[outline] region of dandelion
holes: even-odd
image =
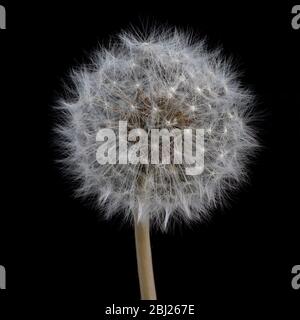
[[[189,223],[207,218],[220,203],[225,203],[227,194],[238,187],[247,177],[246,166],[257,145],[254,128],[251,124],[255,117],[251,112],[254,101],[252,94],[241,85],[237,73],[219,50],[208,50],[205,41],[193,41],[188,34],[174,29],[164,30],[155,29],[147,35],[133,34],[124,32],[120,34],[119,40],[108,49],[102,49],[94,53],[88,66],[82,66],[72,72],[72,80],[74,87],[70,96],[60,100],[57,107],[62,111],[62,123],[56,128],[59,135],[58,143],[64,152],[62,161],[69,174],[79,182],[76,194],[83,197],[93,196],[99,206],[104,208],[106,219],[122,211],[124,219],[134,221],[142,299],[156,299],[151,257],[149,226],[154,226],[166,230],[172,221],[180,220]],[[177,164],[125,164],[121,162],[100,164],[95,157],[100,143],[95,139],[100,128],[116,129],[120,121],[127,121],[129,129],[141,128],[147,131],[154,128],[183,129],[201,128],[205,130],[204,143],[204,169],[200,175],[187,175],[184,169],[187,163]],[[127,141],[127,148],[134,143]]]

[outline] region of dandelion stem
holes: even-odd
[[[137,260],[139,280],[141,297],[142,300],[156,300],[156,293],[154,277],[153,270],[151,248],[149,226],[149,221],[138,221],[136,213],[135,218],[135,239]]]

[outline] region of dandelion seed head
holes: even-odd
[[[171,220],[183,220],[187,223],[209,217],[218,204],[226,203],[227,195],[247,179],[247,165],[258,145],[255,130],[251,123],[255,117],[252,110],[254,98],[250,91],[243,87],[235,70],[219,50],[208,50],[206,40],[194,41],[190,35],[175,29],[163,30],[158,29],[144,35],[136,33],[124,32],[119,35],[119,40],[107,49],[103,48],[92,55],[90,65],[74,69],[71,76],[74,87],[71,95],[60,100],[57,107],[62,113],[62,122],[57,126],[58,142],[63,155],[62,161],[67,172],[78,182],[77,195],[95,199],[107,218],[121,212],[125,218],[131,219],[135,210],[139,210],[140,219],[149,219],[151,223],[165,229]],[[187,128],[205,128],[204,155],[204,170],[200,175],[192,176],[186,175],[183,164],[112,164],[100,165],[96,160],[96,153],[100,143],[95,140],[98,130],[102,128],[117,129],[119,121],[128,121],[128,130],[136,128],[178,128],[183,130]]]

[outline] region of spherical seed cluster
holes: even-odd
[[[147,219],[165,229],[169,220],[174,218],[188,222],[208,216],[214,207],[225,200],[228,192],[245,180],[246,175],[245,166],[257,145],[254,130],[251,124],[253,117],[252,112],[253,98],[249,91],[241,87],[235,71],[219,50],[211,51],[207,49],[204,41],[193,42],[188,34],[174,30],[159,31],[144,37],[134,34],[122,33],[118,41],[107,50],[103,48],[94,54],[91,64],[73,72],[72,77],[74,85],[73,98],[61,99],[58,106],[63,112],[63,120],[57,129],[59,136],[58,142],[64,153],[63,162],[69,173],[81,183],[76,193],[81,196],[94,196],[107,217],[121,211],[126,218],[132,218],[134,212],[138,212],[139,219]],[[119,121],[128,121],[128,129],[141,128],[147,131],[153,128],[204,129],[204,171],[199,175],[187,175],[185,171],[186,164],[110,164],[100,165],[96,159],[96,153],[100,143],[96,141],[97,132],[102,128],[118,129]]]

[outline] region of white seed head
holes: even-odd
[[[70,96],[60,100],[58,107],[62,112],[62,122],[57,128],[59,145],[63,155],[62,161],[69,174],[78,181],[77,195],[96,199],[97,204],[102,207],[107,218],[120,212],[132,221],[133,212],[138,211],[140,219],[149,218],[152,223],[165,229],[169,221],[180,220],[188,222],[208,217],[217,205],[225,202],[229,191],[237,188],[246,178],[246,165],[257,146],[254,128],[251,124],[255,117],[252,110],[254,100],[252,94],[242,86],[233,68],[219,50],[208,50],[205,41],[192,42],[190,35],[176,30],[152,31],[148,36],[126,33],[120,34],[119,40],[108,49],[102,48],[92,56],[90,65],[81,67],[72,72],[72,80],[74,88]],[[175,126],[180,129],[193,128],[205,129],[204,148],[204,171],[199,175],[186,175],[184,164],[110,164],[100,165],[96,159],[96,153],[100,143],[96,141],[96,133],[102,128],[116,129],[120,120],[128,122],[128,130],[135,128],[171,128]]]

